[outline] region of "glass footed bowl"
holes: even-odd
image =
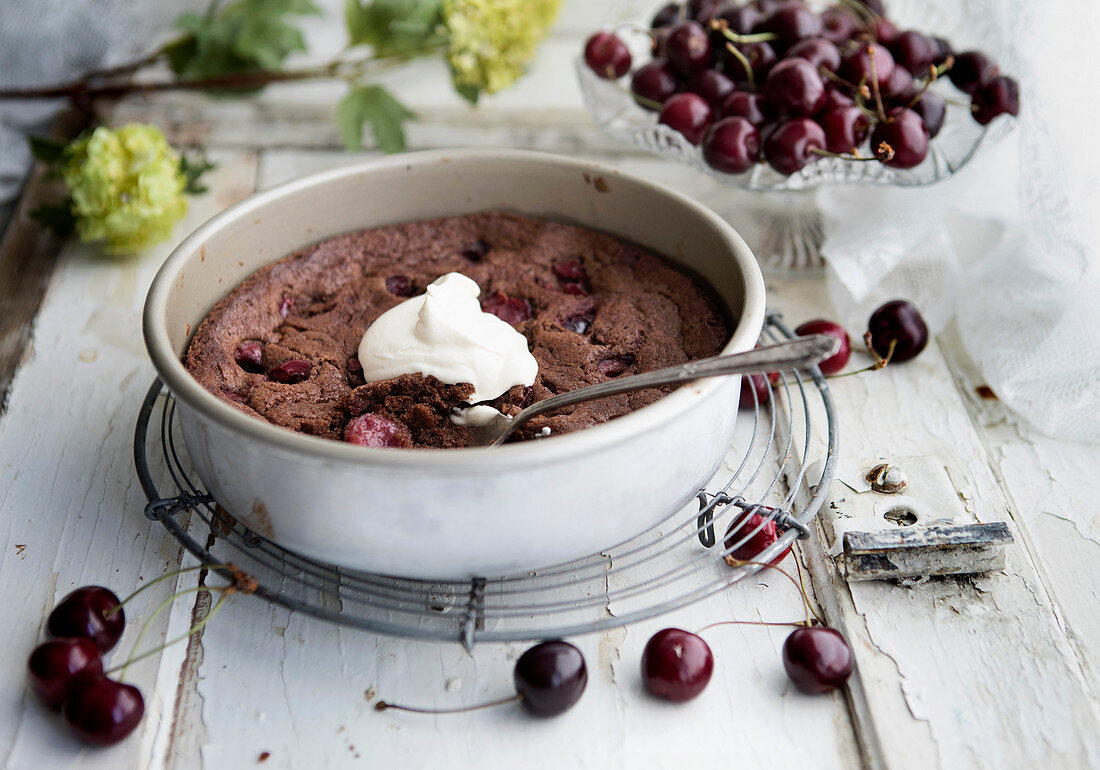
[[[657,122],[657,112],[644,109],[635,102],[629,90],[630,74],[615,82],[598,77],[579,56],[576,65],[585,108],[607,136],[619,144],[683,163],[736,190],[773,195],[755,196],[756,205],[741,206],[755,220],[766,219],[769,232],[749,241],[764,264],[788,268],[811,268],[820,266],[821,221],[812,196],[792,195],[834,185],[855,185],[913,187],[929,185],[952,176],[970,161],[983,145],[990,145],[1008,134],[1016,122],[1011,116],[1002,116],[983,127],[970,116],[969,98],[954,88],[945,76],[930,88],[944,99],[947,106],[945,122],[939,134],[930,143],[928,158],[913,169],[895,169],[878,162],[859,162],[826,156],[787,177],[761,162],[742,174],[730,174],[714,170],[704,162],[700,148],[689,143],[681,134]],[[887,0],[887,15],[902,29],[913,29],[944,36],[963,51],[971,40],[997,58],[999,30],[993,29],[988,16],[963,3],[944,0]],[[635,69],[651,59],[647,21],[665,3],[648,0],[616,0],[605,14],[603,28],[612,29],[630,47]],[[861,155],[871,155],[868,139],[860,149]],[[818,11],[827,3],[809,2]]]

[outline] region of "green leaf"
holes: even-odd
[[[305,39],[300,29],[288,17],[314,15],[321,12],[311,0],[239,0],[216,10],[214,4],[204,16],[188,11],[176,17],[174,26],[185,34],[164,48],[170,67],[183,79],[198,79],[242,72],[279,70],[290,53],[306,50]]]
[[[440,47],[446,42],[446,33],[442,23],[442,0],[345,0],[345,21],[348,29],[350,45],[367,45],[373,47],[375,55],[382,58],[400,56],[408,57],[427,54]]]
[[[358,149],[362,145],[364,125],[369,123],[379,147],[386,153],[400,152],[406,148],[403,124],[416,116],[381,86],[360,86],[351,89],[337,106],[336,117],[343,142],[349,151]]]
[[[30,212],[30,217],[46,229],[62,238],[67,237],[75,231],[75,219],[71,207],[71,198],[60,204],[41,204]]]
[[[456,92],[475,106],[478,102],[480,94],[480,88],[472,84],[461,84],[455,83],[454,86]]]
[[[32,136],[28,137],[29,147],[33,157],[38,160],[48,163],[57,163],[63,159],[67,145],[64,143]]]
[[[199,184],[199,180],[203,174],[216,168],[216,164],[209,161],[203,149],[196,149],[197,159],[190,159],[185,155],[181,154],[180,161],[180,169],[185,178],[184,192],[192,195],[206,192],[208,188],[204,185]]]

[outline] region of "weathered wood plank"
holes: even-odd
[[[126,677],[145,691],[147,711],[139,735],[110,750],[89,750],[70,737],[24,688],[24,660],[39,640],[46,614],[58,597],[83,584],[103,584],[124,595],[144,581],[174,570],[181,556],[178,544],[143,516],[145,499],[134,475],[132,439],[137,409],[153,377],[140,335],[140,312],[148,284],[171,244],[159,245],[134,261],[103,261],[84,246],[67,244],[35,325],[29,355],[13,381],[7,414],[0,421],[0,570],[0,584],[10,588],[4,624],[0,628],[0,685],[10,696],[0,700],[0,766],[16,768],[61,767],[117,768],[145,766],[160,722],[171,713],[172,702],[154,688],[160,664],[157,655],[133,666]],[[222,166],[211,176],[213,193],[197,199],[176,234],[180,236],[251,188],[235,180],[249,179],[256,164],[253,154],[217,154]],[[149,614],[174,588],[174,581],[166,580],[127,608],[128,628],[111,660],[124,661]],[[164,638],[167,617],[163,614],[146,635],[143,647]]]

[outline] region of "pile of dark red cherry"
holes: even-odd
[[[721,172],[742,173],[764,160],[779,173],[789,176],[825,155],[855,161],[876,161],[900,170],[916,167],[929,155],[929,140],[940,132],[946,117],[946,101],[928,87],[946,73],[955,87],[969,98],[973,118],[983,126],[1002,114],[1018,115],[1018,83],[1000,72],[991,59],[979,51],[954,52],[949,41],[912,30],[900,30],[886,15],[881,0],[846,0],[817,14],[801,0],[754,0],[743,5],[715,0],[690,0],[664,6],[651,20],[652,60],[633,71],[630,89],[639,106],[659,112],[658,121],[681,133],[691,144],[701,145],[704,161]],[[584,54],[587,65],[600,77],[616,81],[631,72],[632,58],[626,43],[610,32],[598,32],[588,39]]]
[[[102,657],[116,645],[124,630],[125,617],[121,601],[109,589],[98,586],[87,586],[76,590],[65,597],[48,616],[47,629],[54,638],[37,646],[28,660],[28,684],[48,708],[61,711],[66,725],[81,739],[94,745],[109,745],[124,739],[139,723],[144,712],[144,702],[139,689],[110,678],[105,674]]]

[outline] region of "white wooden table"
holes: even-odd
[[[644,695],[637,676],[641,648],[653,631],[670,624],[692,629],[725,619],[799,619],[799,601],[783,578],[764,575],[660,619],[576,639],[588,661],[591,682],[581,704],[560,718],[539,722],[515,706],[435,718],[374,711],[376,698],[442,707],[474,703],[509,693],[512,663],[527,645],[480,645],[470,654],[458,646],[393,639],[331,625],[240,596],[199,635],[133,667],[128,678],[145,692],[147,714],[136,734],[115,748],[94,751],[72,740],[24,689],[25,658],[42,637],[45,615],[56,600],[76,586],[97,582],[122,593],[191,561],[159,525],[146,521],[132,461],[132,431],[139,403],[154,376],[139,335],[139,313],[148,283],[172,244],[157,246],[132,262],[102,261],[76,242],[65,245],[0,418],[0,578],[5,594],[0,642],[0,765],[6,768],[484,767],[569,768],[821,767],[1100,767],[1100,511],[1095,492],[1100,473],[1099,448],[1038,436],[992,400],[982,399],[953,330],[941,336],[918,360],[871,375],[839,380],[832,387],[841,426],[841,478],[851,478],[861,458],[927,456],[944,465],[969,520],[1008,522],[1015,538],[1002,573],[931,581],[908,588],[885,582],[846,583],[822,548],[820,531],[798,550],[823,613],[849,637],[858,663],[846,691],[812,698],[792,689],[783,672],[779,654],[786,630],[742,625],[707,632],[717,658],[715,678],[701,697],[683,706],[658,703]],[[719,201],[724,191],[699,173],[611,146],[582,112],[570,64],[600,10],[574,0],[526,81],[474,111],[449,94],[442,66],[424,61],[387,77],[422,118],[408,131],[412,148],[468,145],[525,147],[589,158],[661,181],[707,202]],[[329,116],[338,86],[274,88],[255,101],[210,101],[196,96],[126,101],[115,110],[113,121],[150,120],[166,128],[174,142],[202,142],[219,163],[175,237],[252,191],[307,172],[348,162]],[[831,314],[819,276],[768,276],[769,302],[793,323]],[[153,624],[149,639],[172,638],[205,613],[208,603],[189,594]],[[128,651],[140,626],[177,585],[169,579],[126,610],[131,622],[118,650]],[[339,31],[316,26],[315,40],[333,42]],[[194,574],[178,579],[181,589],[194,584]]]

